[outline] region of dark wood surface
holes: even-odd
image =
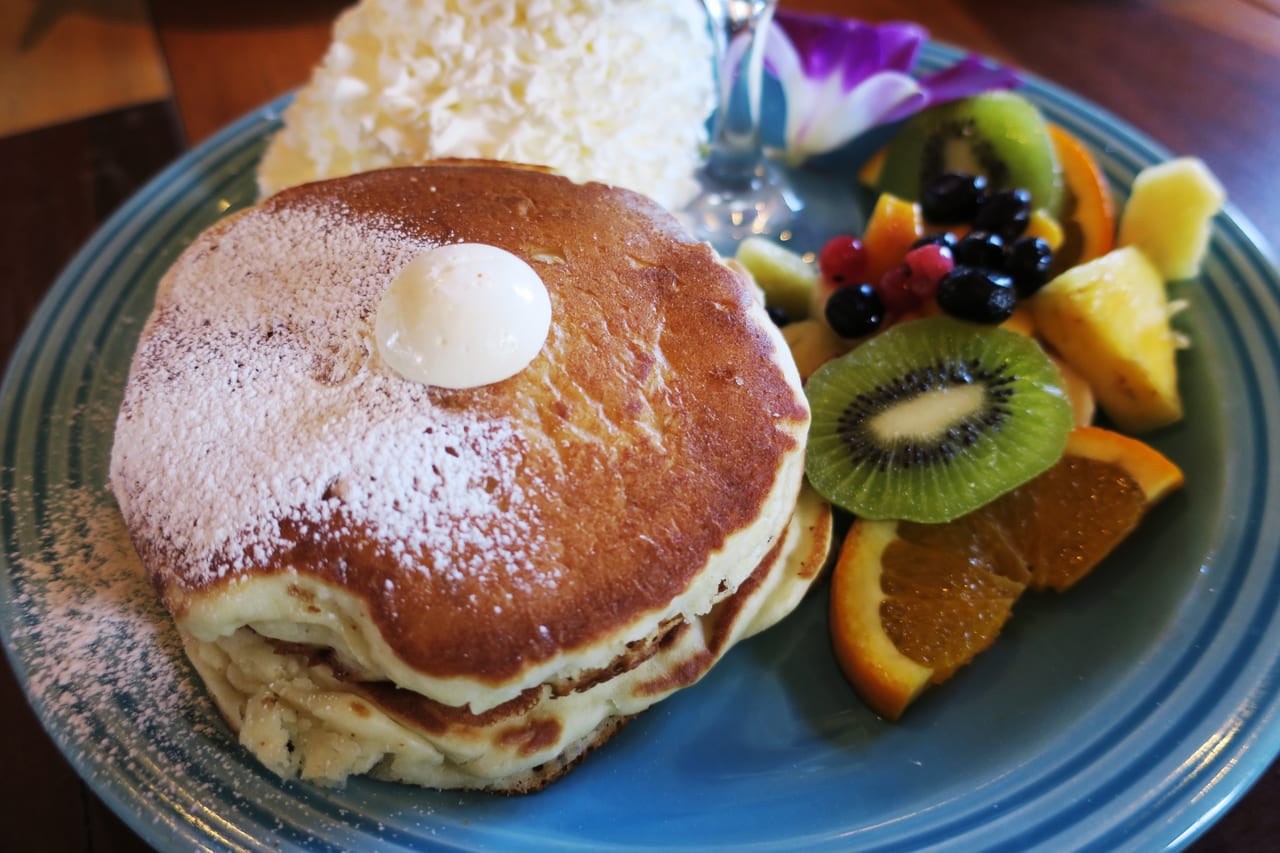
[[[1234,204],[1274,243],[1280,217],[1280,6],[1273,0],[1127,0],[1066,0],[1026,3],[1009,0],[933,0],[866,2],[831,0],[797,0],[783,5],[874,19],[909,18],[923,22],[937,38],[991,55],[1057,82],[1129,121],[1177,154],[1200,154],[1226,185]],[[6,193],[0,208],[0,362],[6,362],[26,321],[57,274],[103,218],[170,160],[232,119],[302,82],[327,45],[330,21],[346,3],[337,0],[199,3],[153,0],[147,9],[171,88],[166,97],[0,137],[0,182]],[[63,760],[33,715],[4,660],[0,660],[0,805],[0,849],[20,851],[135,851],[147,847],[100,803]],[[1192,846],[1196,852],[1280,850],[1280,762]],[[86,3],[106,17],[120,3]]]

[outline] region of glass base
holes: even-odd
[[[697,239],[708,241],[723,257],[732,256],[740,242],[750,236],[761,236],[785,243],[792,239],[804,204],[800,197],[791,187],[778,167],[766,160],[761,160],[749,181],[729,185],[703,172],[699,175],[702,191],[683,211],[686,224]]]

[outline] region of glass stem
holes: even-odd
[[[719,29],[715,34],[719,91],[719,104],[714,120],[706,171],[709,177],[729,189],[753,189],[762,181],[763,148],[760,129],[760,107],[763,72],[764,43],[777,4],[775,0],[705,0],[705,5]]]

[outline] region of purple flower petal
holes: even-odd
[[[1013,89],[1022,83],[1016,72],[1005,66],[989,62],[976,55],[969,55],[960,62],[940,71],[922,78],[920,82],[927,95],[927,101],[911,112],[931,106],[998,89]],[[892,120],[905,117],[908,113],[895,116]]]
[[[929,33],[917,24],[896,22],[874,25],[855,20],[779,10],[765,42],[765,66],[780,82],[787,105],[786,140],[788,159],[794,163],[838,147],[875,126],[899,120],[927,107],[994,89],[1012,88],[1021,82],[1011,69],[971,56],[949,68],[918,80],[907,77]]]
[[[923,28],[911,23],[891,23],[875,26],[860,21],[829,16],[811,15],[779,10],[774,19],[801,57],[803,74],[811,80],[821,80],[840,73],[843,91],[849,91],[872,74],[886,70],[909,71],[927,34]]]

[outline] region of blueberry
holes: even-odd
[[[1012,278],[1019,297],[1027,297],[1038,291],[1047,281],[1053,258],[1051,248],[1045,240],[1037,237],[1024,236],[1013,242],[1006,252],[1005,269]]]
[[[971,267],[958,266],[944,277],[938,285],[937,298],[939,306],[947,313],[958,318],[978,323],[997,324],[1007,319],[1012,314],[1017,302],[1017,295],[1012,278],[999,272]]]
[[[878,292],[868,283],[838,288],[828,299],[825,309],[825,316],[828,323],[839,336],[846,338],[858,338],[870,334],[880,328],[884,321],[885,311],[884,304]]]
[[[949,172],[929,180],[923,187],[920,201],[922,214],[927,221],[938,223],[971,222],[983,204],[987,188],[986,176]]]
[[[1030,220],[1032,199],[1030,193],[1024,189],[1001,190],[988,196],[973,221],[975,229],[998,233],[1007,241],[1011,241],[1024,232]]]
[[[959,240],[953,232],[948,231],[929,234],[919,238],[912,244],[911,249],[920,248],[927,245],[938,245],[950,249],[954,249]]]
[[[952,252],[956,264],[994,270],[1002,270],[1004,262],[1004,241],[1000,235],[987,231],[976,230],[971,232],[958,241]]]
[[[790,318],[784,309],[778,306],[775,305],[766,307],[766,312],[770,319],[776,326],[781,327],[785,326],[790,323]]]

